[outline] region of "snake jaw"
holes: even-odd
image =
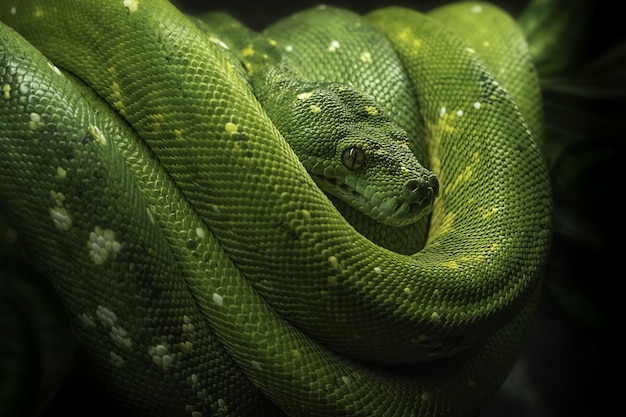
[[[399,193],[391,194],[376,190],[374,186],[369,185],[363,180],[356,176],[347,176],[345,181],[335,176],[316,175],[312,174],[313,179],[321,190],[338,198],[376,221],[392,226],[404,226],[415,222],[431,212],[434,200],[438,196],[439,188],[437,178],[430,172],[423,177],[406,181],[403,191]]]

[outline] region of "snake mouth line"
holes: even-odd
[[[337,178],[331,178],[320,176],[313,176],[314,180],[323,191],[338,198],[374,220],[392,226],[404,226],[415,222],[425,215],[429,214],[432,209],[432,200],[427,204],[407,201],[401,197],[395,196],[391,196],[379,198],[368,198],[354,187],[347,183]]]

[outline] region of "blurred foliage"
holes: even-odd
[[[554,231],[552,248],[546,275],[543,309],[565,317],[586,331],[603,333],[609,331],[617,309],[617,291],[611,289],[617,265],[619,242],[624,224],[620,202],[626,193],[624,168],[619,159],[624,155],[626,131],[626,40],[619,29],[607,30],[605,40],[599,36],[598,27],[603,22],[591,19],[599,5],[589,0],[533,0],[517,20],[526,34],[538,71],[544,96],[547,148],[547,159],[551,175],[554,197]]]

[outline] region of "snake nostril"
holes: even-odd
[[[410,180],[405,183],[404,187],[404,191],[407,201],[412,202],[421,202],[424,197],[424,187],[420,187],[420,182],[417,180]]]
[[[420,204],[428,202],[438,196],[439,190],[439,183],[435,175],[431,175],[424,181],[422,181],[415,179],[405,182],[404,187],[404,192],[406,200],[411,203],[418,203]]]

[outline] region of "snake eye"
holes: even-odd
[[[342,162],[347,169],[352,170],[357,170],[361,168],[365,165],[366,157],[365,153],[362,149],[355,147],[349,147],[342,152]]]

